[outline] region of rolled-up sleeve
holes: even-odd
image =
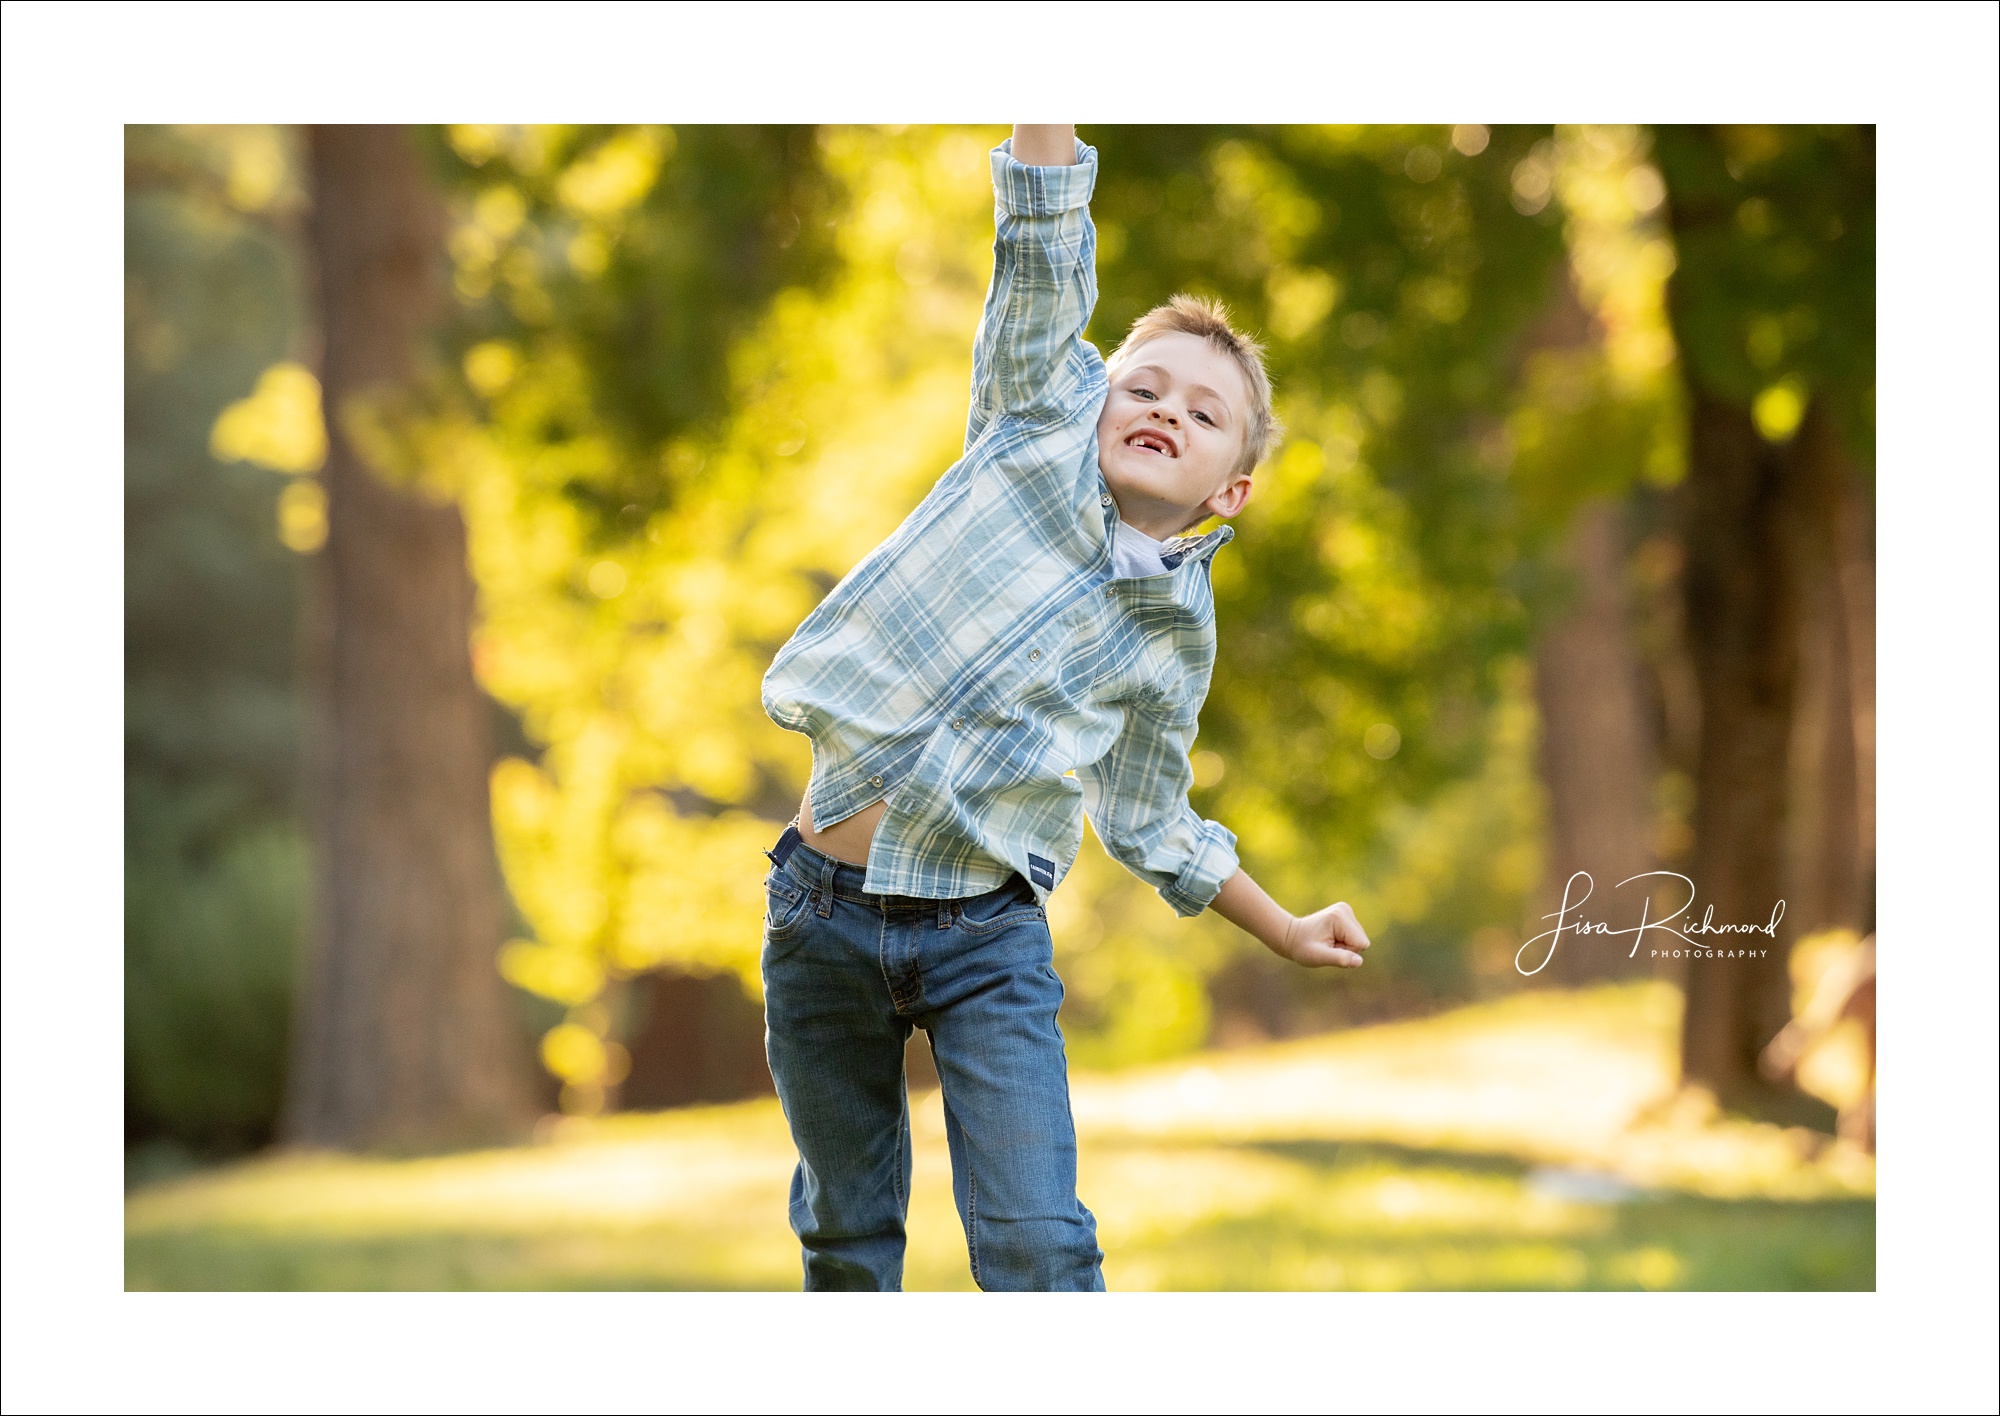
[[[1085,811],[1110,855],[1156,889],[1179,916],[1202,914],[1237,867],[1236,837],[1223,825],[1200,817],[1186,801],[1193,779],[1189,756],[1197,725],[1194,715],[1166,705],[1128,706],[1123,727],[1109,754],[1075,773],[1083,788]]]
[[[972,398],[967,440],[968,448],[997,416],[1009,415],[1033,419],[1069,417],[1092,394],[1093,366],[1082,337],[1096,300],[1095,234],[1088,209],[1097,171],[1097,151],[1078,140],[1073,166],[1029,167],[1012,158],[1010,141],[991,153],[996,229],[994,270],[975,343]]]

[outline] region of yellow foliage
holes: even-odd
[[[1281,266],[1274,269],[1265,282],[1270,301],[1270,326],[1280,339],[1300,340],[1319,327],[1339,301],[1339,283],[1330,273],[1316,268],[1296,269]]]
[[[321,407],[321,388],[315,376],[300,364],[287,361],[273,365],[260,375],[250,395],[227,406],[212,425],[209,450],[220,461],[246,461],[283,473],[315,473],[324,463],[327,445]]]
[[[278,538],[288,548],[303,555],[315,552],[324,544],[327,534],[327,501],[325,489],[315,480],[301,478],[287,485],[280,494],[277,504]]]
[[[493,340],[480,343],[468,351],[464,359],[464,369],[468,382],[479,392],[490,397],[504,389],[520,370],[521,358],[518,349],[506,341]]]
[[[628,130],[606,141],[587,157],[567,168],[557,185],[557,193],[563,204],[579,214],[600,218],[609,217],[635,206],[652,188],[664,158],[673,152],[674,136],[670,128],[642,127]]]
[[[771,725],[761,711],[761,677],[772,653],[832,583],[881,540],[957,456],[963,433],[971,338],[987,273],[990,214],[983,136],[937,131],[830,130],[823,139],[827,166],[847,185],[851,214],[837,226],[843,266],[824,290],[780,292],[756,330],[713,356],[731,369],[733,415],[720,430],[678,438],[655,454],[678,490],[672,506],[613,547],[591,543],[565,486],[606,472],[615,450],[585,422],[562,444],[512,439],[510,428],[588,407],[581,369],[560,344],[526,353],[496,342],[475,346],[465,361],[469,381],[493,406],[489,423],[461,431],[462,496],[482,606],[474,660],[485,687],[518,710],[546,751],[539,764],[510,759],[493,772],[493,818],[507,880],[535,938],[508,947],[501,966],[515,984],[578,1009],[567,1024],[600,1037],[604,1019],[582,1007],[618,977],[661,966],[733,974],[757,992],[764,874],[780,822],[745,809],[751,799],[797,800],[810,760],[806,742]],[[643,196],[672,147],[670,131],[635,130],[608,141],[558,179],[563,202],[589,217],[605,219]],[[453,132],[462,153],[529,141],[510,131],[492,138]],[[492,236],[493,215],[483,197],[472,228]],[[581,1064],[564,1078],[579,1089],[599,1085]],[[493,258],[467,241],[460,270]]]
[[[604,971],[595,958],[574,951],[538,945],[530,941],[517,939],[508,943],[501,951],[499,964],[502,975],[517,987],[561,1003],[577,1005],[596,997],[604,985]]]
[[[589,1029],[574,1023],[565,1023],[550,1030],[543,1039],[540,1050],[543,1061],[553,1074],[574,1085],[600,1084],[608,1069],[606,1049],[601,1039]]]
[[[1783,379],[1760,392],[1752,404],[1753,418],[1759,432],[1768,442],[1781,443],[1788,441],[1796,432],[1803,420],[1808,400],[1808,392],[1802,380],[1794,376]]]

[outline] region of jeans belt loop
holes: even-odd
[[[823,856],[817,913],[823,919],[830,918],[832,911],[837,864],[831,856]]]
[[[950,899],[939,899],[938,904],[937,928],[941,930],[948,929],[952,923],[953,903]]]

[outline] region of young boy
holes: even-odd
[[[1369,941],[1345,903],[1296,919],[1240,870],[1231,832],[1191,811],[1189,754],[1216,653],[1207,561],[1233,532],[1182,535],[1203,520],[1239,513],[1277,430],[1258,346],[1231,330],[1218,307],[1183,296],[1141,318],[1108,365],[1082,336],[1095,301],[1094,230],[1088,214],[1097,156],[1067,125],[1022,125],[991,157],[996,200],[995,268],[976,342],[966,452],[894,533],[838,584],[777,655],[763,685],[771,719],[812,738],[814,767],[798,818],[772,849],[763,962],[769,1062],[800,1157],[789,1199],[808,1290],[900,1288],[911,1157],[903,1053],[913,1025],[928,1032],[940,1077],[955,1193],[975,1280],[982,1289],[1102,1290],[1094,1219],[1075,1197],[1076,1151],[1045,902],[1078,853],[1086,812],[1109,852],[1187,917],[1211,908],[1300,965],[1358,967]]]

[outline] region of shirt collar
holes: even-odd
[[[1212,556],[1214,552],[1233,538],[1233,528],[1225,524],[1198,538],[1176,537],[1163,543],[1162,562],[1171,570],[1188,561],[1202,561]]]

